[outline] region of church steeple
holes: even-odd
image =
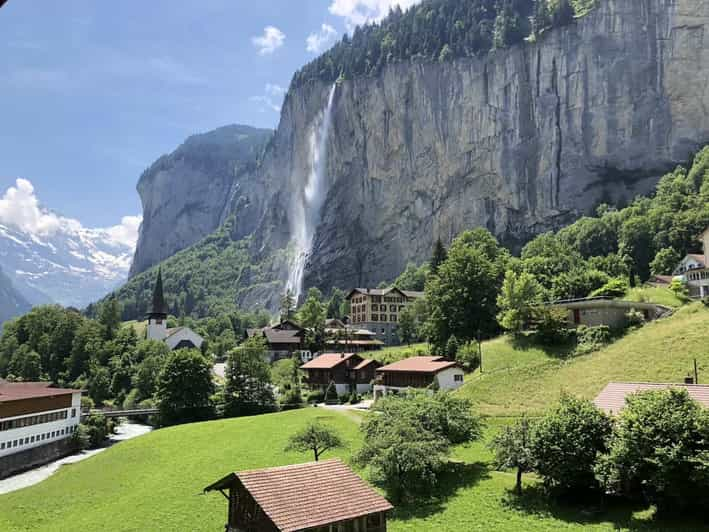
[[[152,306],[147,316],[148,320],[147,334],[147,338],[161,341],[165,339],[167,335],[167,323],[168,309],[164,299],[162,276],[161,269],[159,269],[155,286],[154,287],[152,299]]]
[[[149,314],[149,317],[153,317],[160,318],[158,317],[166,318],[168,313],[167,306],[164,299],[162,275],[159,267],[156,283],[154,287],[152,299],[152,307]]]

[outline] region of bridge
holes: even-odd
[[[82,417],[86,417],[91,414],[103,414],[106,418],[127,417],[133,417],[138,416],[151,415],[159,413],[159,408],[141,408],[127,409],[95,408],[88,410],[82,410]]]

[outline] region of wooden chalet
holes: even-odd
[[[266,342],[270,360],[273,361],[292,357],[294,353],[302,351],[304,347],[305,330],[296,323],[290,320],[285,320],[274,326],[254,329],[247,329],[245,336],[246,339],[256,336],[264,337]]]
[[[392,509],[392,505],[369,486],[346,465],[338,459],[257,470],[232,473],[205,488],[205,492],[219,490],[228,502],[227,532],[295,532],[299,531],[318,532],[350,531],[355,532],[386,532],[386,513]]]
[[[381,365],[373,360],[366,359],[355,353],[325,353],[303,365],[299,368],[306,372],[305,383],[312,389],[325,389],[333,383],[338,395],[346,395],[355,391],[360,394],[371,391],[371,384],[375,377],[375,371]]]
[[[379,397],[405,390],[409,388],[428,388],[435,383],[440,390],[452,390],[461,386],[464,381],[464,373],[457,363],[438,356],[417,356],[401,360],[377,369],[374,384],[374,394],[375,400]]]

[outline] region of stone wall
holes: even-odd
[[[0,479],[40,466],[71,454],[74,450],[71,442],[71,438],[66,438],[38,447],[29,449],[7,456],[0,458]]]

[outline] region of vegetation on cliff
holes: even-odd
[[[448,61],[456,58],[480,56],[492,50],[511,46],[531,37],[535,37],[548,28],[570,24],[576,17],[584,14],[596,4],[595,0],[429,0],[404,12],[397,5],[383,21],[356,27],[351,37],[347,35],[329,50],[295,73],[293,84],[297,86],[314,78],[331,83],[341,76],[347,79],[358,76],[378,74],[385,65],[412,60],[422,62]]]

